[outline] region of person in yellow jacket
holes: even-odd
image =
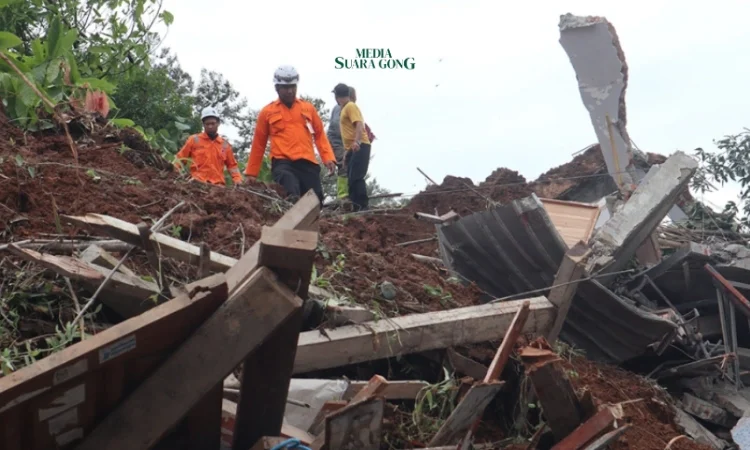
[[[239,185],[243,180],[231,146],[227,140],[218,135],[218,128],[221,120],[213,107],[207,107],[202,112],[201,118],[203,123],[204,132],[190,136],[180,151],[176,154],[175,167],[179,171],[189,164],[189,172],[192,179],[211,184],[226,185],[224,173],[224,167],[228,170],[235,185]]]

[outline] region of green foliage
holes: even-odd
[[[750,224],[750,130],[746,129],[742,132],[734,135],[728,135],[715,142],[719,152],[708,152],[701,148],[695,149],[694,154],[701,165],[691,181],[691,187],[701,193],[716,191],[717,185],[722,186],[731,181],[739,183],[741,190],[740,194],[741,206],[731,201],[726,204],[722,212],[716,213],[698,202],[692,206],[688,212],[695,227],[697,223],[702,228],[740,231],[739,228],[747,228]],[[742,212],[740,216],[740,207]]]

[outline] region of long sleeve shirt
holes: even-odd
[[[212,140],[204,131],[202,133],[190,136],[180,151],[176,155],[175,167],[179,169],[190,159],[189,169],[192,177],[203,182],[225,185],[224,167],[226,167],[235,183],[241,183],[242,177],[230,143],[220,136]]]
[[[317,164],[313,142],[317,148],[321,158],[324,163],[337,161],[325,132],[323,124],[314,106],[310,103],[296,98],[290,109],[279,100],[274,101],[263,108],[258,115],[255,131],[245,174],[256,178],[260,171],[267,142],[270,137],[271,145],[270,153],[272,159],[280,159],[295,160],[304,159]]]

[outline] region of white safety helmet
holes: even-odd
[[[299,81],[299,75],[297,71],[293,66],[289,65],[283,65],[276,69],[274,76],[274,85],[297,85]]]
[[[201,117],[202,122],[205,118],[210,117],[214,117],[220,121],[220,117],[217,111],[212,107],[207,107],[202,110]]]

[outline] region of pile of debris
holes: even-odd
[[[81,448],[293,448],[298,443],[314,449],[506,448],[531,449],[720,449],[745,445],[750,394],[744,387],[750,356],[750,304],[742,294],[750,289],[750,236],[691,227],[684,211],[694,203],[686,188],[698,164],[680,151],[667,158],[634,150],[625,130],[624,94],[627,70],[614,28],[602,18],[561,17],[561,41],[573,63],[600,142],[530,183],[516,172],[501,167],[476,187],[469,179],[450,177],[418,194],[404,209],[348,214],[323,209],[311,192],[292,206],[281,198],[279,188],[258,183],[229,189],[184,181],[134,131],[119,132],[105,126],[92,133],[75,134],[79,155],[73,164],[64,135],[25,135],[0,118],[0,274],[0,365],[0,447],[12,449]],[[595,89],[614,95],[588,104]],[[584,76],[592,65],[603,61],[608,69]],[[583,48],[594,39],[597,52]]]

